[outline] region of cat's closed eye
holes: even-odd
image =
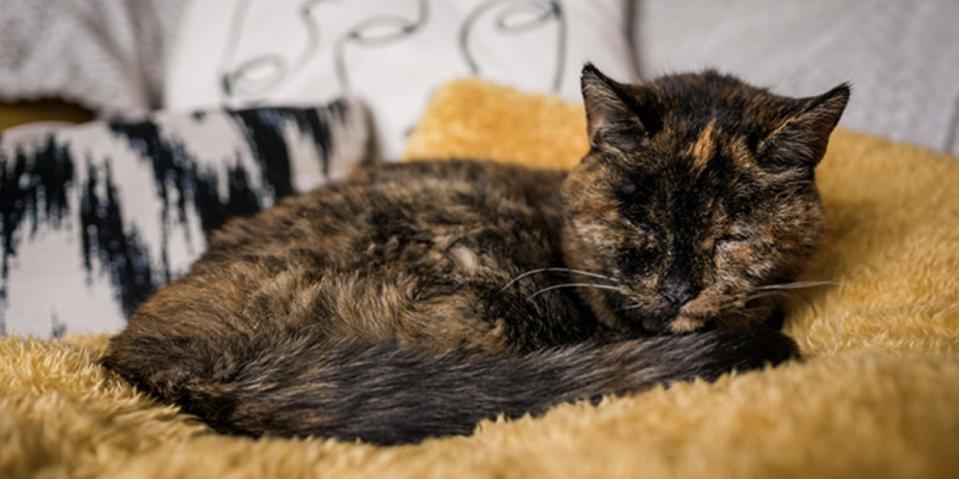
[[[721,244],[738,243],[742,243],[750,241],[750,237],[744,234],[730,233],[732,234],[726,234],[717,238],[716,242]]]
[[[627,219],[632,229],[645,234],[651,234],[653,230],[650,223],[649,213],[641,203],[633,203],[622,205],[620,211],[623,217]]]

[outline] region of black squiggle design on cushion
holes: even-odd
[[[246,59],[234,65],[236,54],[244,24],[249,15],[251,0],[239,0],[230,21],[226,46],[220,60],[219,72],[220,88],[225,99],[237,96],[252,96],[276,87],[285,80],[295,78],[316,54],[320,41],[320,29],[312,17],[313,10],[321,3],[328,3],[332,0],[306,0],[299,5],[299,17],[306,31],[307,38],[301,51],[292,62],[288,62],[281,54],[268,54]],[[264,78],[262,73],[250,74],[262,68],[271,68],[270,74]]]
[[[349,93],[352,85],[348,73],[346,49],[351,43],[363,46],[375,46],[393,43],[416,33],[429,21],[429,5],[427,0],[418,0],[417,7],[417,12],[414,18],[410,19],[397,15],[379,15],[364,20],[353,27],[345,34],[337,40],[334,46],[334,66],[342,93]],[[384,27],[393,29],[384,32]],[[375,31],[375,35],[370,33]]]
[[[218,75],[221,93],[224,100],[238,97],[250,99],[260,98],[286,81],[296,78],[315,56],[321,41],[320,29],[312,15],[321,3],[334,3],[330,0],[306,0],[299,5],[299,16],[307,37],[302,48],[293,61],[288,62],[281,53],[261,55],[235,63],[237,51],[251,4],[251,0],[240,0],[234,10],[228,29],[228,37],[221,57]],[[362,20],[333,42],[334,57],[333,66],[339,85],[339,93],[344,94],[352,90],[346,62],[345,48],[350,44],[369,46],[391,43],[415,33],[429,20],[429,6],[427,0],[417,0],[417,12],[414,19],[410,19],[397,15],[378,15]],[[251,74],[264,68],[271,69],[264,79],[262,70],[257,74]]]
[[[281,52],[260,55],[237,62],[237,54],[249,14],[251,0],[240,0],[233,11],[228,28],[227,38],[219,63],[217,76],[223,101],[238,98],[256,103],[281,85],[296,78],[314,58],[321,43],[321,31],[313,15],[321,3],[332,4],[334,0],[306,0],[298,5],[298,16],[306,34],[306,40],[291,62]],[[560,0],[489,0],[476,7],[466,18],[460,28],[459,38],[460,50],[466,64],[472,74],[481,76],[482,70],[470,49],[469,36],[478,19],[496,7],[503,6],[505,11],[496,17],[496,31],[506,34],[522,33],[542,26],[551,20],[557,21],[556,65],[553,74],[551,88],[554,92],[560,91],[563,82],[568,40],[566,15]],[[340,95],[352,90],[346,51],[349,45],[374,46],[395,43],[421,30],[430,20],[429,0],[416,0],[416,12],[412,18],[390,14],[375,15],[361,21],[332,41],[333,61],[331,68],[335,71]],[[539,14],[531,20],[516,23],[514,14],[523,14],[531,12]],[[264,68],[270,69],[264,76]]]
[[[558,0],[489,0],[479,6],[467,16],[460,30],[459,37],[459,44],[461,52],[472,75],[482,75],[482,71],[470,49],[470,36],[477,21],[485,14],[499,7],[503,7],[503,11],[495,18],[495,25],[498,32],[505,34],[523,33],[544,25],[551,20],[556,20],[558,27],[556,53],[556,65],[554,70],[551,88],[553,92],[557,92],[561,89],[566,58],[567,38],[567,30],[565,14],[561,4]],[[510,16],[531,12],[538,14],[534,19],[519,23],[511,23]]]

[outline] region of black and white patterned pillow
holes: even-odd
[[[205,247],[205,237],[232,216],[252,214],[295,192],[306,190],[344,174],[363,161],[371,161],[371,129],[364,108],[351,100],[340,100],[319,108],[257,108],[229,111],[222,110],[179,114],[159,113],[137,121],[117,123],[97,122],[59,129],[28,127],[6,132],[0,139],[0,237],[3,255],[0,273],[0,333],[49,337],[71,332],[103,332],[121,329],[128,314],[155,289],[179,275]]]

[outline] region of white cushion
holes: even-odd
[[[450,79],[474,74],[533,91],[558,93],[569,99],[579,99],[579,70],[589,60],[614,78],[631,81],[635,71],[627,28],[627,0],[389,0],[311,1],[249,0],[233,2],[193,1],[187,6],[170,62],[165,100],[168,108],[195,108],[215,105],[296,104],[321,102],[347,93],[365,100],[372,110],[385,157],[394,158],[401,152],[405,136],[415,123],[434,89]]]

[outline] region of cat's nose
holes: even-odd
[[[689,282],[676,277],[670,276],[665,279],[661,285],[660,292],[672,305],[679,306],[685,303],[693,297],[693,288]]]

